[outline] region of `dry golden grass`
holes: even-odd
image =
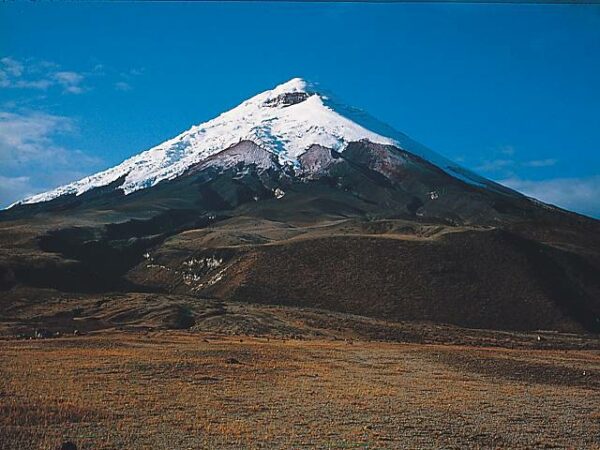
[[[75,338],[32,341],[0,341],[0,448],[13,449],[53,449],[66,440],[73,440],[80,449],[297,448],[534,448],[553,446],[560,448],[600,448],[598,410],[600,402],[600,354],[588,351],[515,350],[386,343],[282,340],[209,336],[197,333],[157,332],[145,335],[140,333],[105,333]]]

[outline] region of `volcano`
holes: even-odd
[[[176,323],[191,326],[203,317],[195,308],[203,302],[237,302],[334,312],[397,322],[412,321],[501,330],[550,330],[599,333],[600,329],[600,222],[538,201],[469,171],[358,110],[340,104],[311,83],[296,78],[249,99],[234,108],[112,168],[48,192],[26,198],[0,213],[0,288],[8,305],[43,304],[49,298],[75,302],[79,295],[145,295],[174,299],[167,314],[181,318]],[[136,315],[145,316],[152,307],[140,305]],[[75,316],[61,310],[68,323]],[[186,298],[184,308],[176,299]]]

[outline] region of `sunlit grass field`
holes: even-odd
[[[148,333],[110,333],[45,340],[0,340],[0,447],[4,449],[57,449],[64,441],[72,441],[81,449],[144,448],[151,449],[216,448],[600,448],[600,354],[596,351],[572,350],[516,350],[453,346],[349,341],[268,339],[167,331]]]

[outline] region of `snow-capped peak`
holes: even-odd
[[[273,89],[269,91],[264,92],[268,98],[272,98],[285,93],[293,93],[302,92],[307,93],[311,90],[309,89],[310,84],[305,80],[301,78],[297,77],[298,78],[293,78],[288,81],[277,86]]]
[[[377,133],[358,123],[365,121],[349,119],[351,108],[336,108],[327,97],[320,95],[313,85],[300,78],[294,78],[247,100],[236,107],[207,122],[194,126],[178,136],[130,158],[117,166],[48,192],[29,197],[16,204],[23,204],[47,201],[65,194],[81,194],[93,188],[104,186],[124,177],[120,187],[126,194],[156,185],[159,181],[175,178],[197,163],[242,141],[251,141],[276,155],[282,163],[298,164],[298,157],[314,144],[342,151],[349,142],[365,139],[375,143],[391,144],[425,157],[445,169],[451,163],[390,128],[383,128],[386,135]]]

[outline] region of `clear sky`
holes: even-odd
[[[26,3],[0,3],[0,206],[108,167],[229,109],[250,96],[297,76],[320,83],[346,103],[359,107],[442,154],[486,176],[563,207],[600,217],[600,5],[395,4],[253,3]]]

